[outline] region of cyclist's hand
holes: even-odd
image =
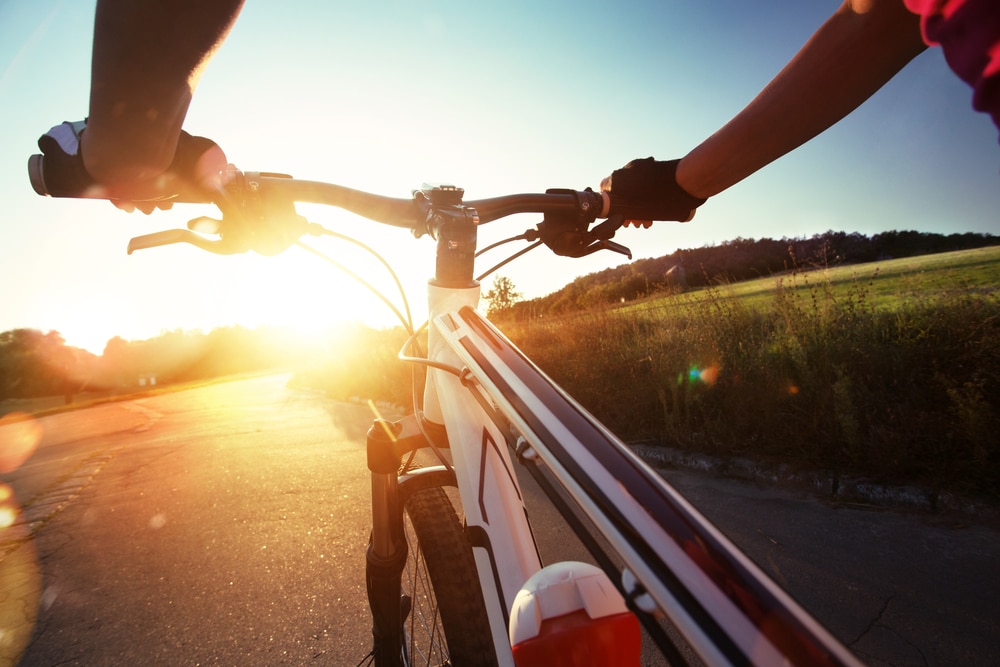
[[[85,120],[73,123],[65,122],[52,128],[37,141],[44,156],[42,176],[47,194],[57,197],[109,198],[115,206],[130,212],[138,209],[148,214],[157,209],[169,209],[175,199],[189,193],[216,191],[222,187],[227,170],[227,161],[222,149],[211,140],[181,132],[173,160],[168,170],[154,178],[125,183],[99,183],[86,171],[80,148],[80,138],[86,127]]]
[[[675,179],[678,160],[662,162],[649,157],[631,161],[622,168],[615,171],[601,182],[601,190],[611,195],[611,213],[625,215],[626,225],[649,227],[654,220],[688,222],[694,217],[695,209],[706,201],[691,195],[682,189]]]

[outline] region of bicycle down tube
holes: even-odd
[[[624,592],[633,598],[647,593],[707,664],[854,664],[854,658],[721,534],[677,492],[535,366],[489,322],[469,308],[439,316],[436,324],[477,382],[469,391],[483,391],[525,439],[518,454],[541,461],[621,556],[629,573],[625,575]]]
[[[507,636],[509,611],[522,584],[542,566],[527,519],[522,496],[506,444],[507,436],[483,412],[458,374],[431,367],[428,372],[424,394],[424,414],[429,421],[446,427],[468,534],[472,545],[499,664],[512,664]],[[428,334],[428,359],[437,364],[461,370],[461,360],[447,344],[446,334],[435,324],[438,315],[464,308],[476,308],[480,299],[480,285],[474,278],[474,265],[479,217],[476,209],[461,205],[453,191],[436,188],[425,194],[438,205],[445,201],[445,219],[438,222],[434,231],[437,241],[435,275],[428,285],[428,308],[431,324]]]
[[[471,546],[472,579],[438,592],[442,616],[461,616],[468,605],[481,605],[488,620],[487,637],[475,636],[471,621],[446,639],[463,647],[427,659],[429,664],[458,664],[454,655],[481,656],[490,644],[494,654],[474,663],[514,665],[509,629],[514,604],[526,582],[544,568],[531,532],[515,465],[542,470],[570,507],[565,517],[576,530],[581,518],[608,543],[616,558],[598,561],[634,613],[651,629],[663,621],[676,630],[701,661],[710,665],[856,665],[856,659],[649,466],[542,372],[476,309],[481,295],[474,268],[479,225],[510,215],[531,212],[545,214],[545,221],[519,238],[544,244],[558,254],[577,258],[601,249],[629,252],[610,240],[620,223],[606,194],[566,190],[464,202],[462,190],[448,186],[422,189],[411,199],[396,199],[278,175],[236,172],[225,195],[216,200],[231,225],[218,241],[184,229],[134,238],[128,251],[184,241],[214,252],[278,252],[317,227],[295,213],[295,202],[330,205],[437,240],[435,273],[428,286],[429,317],[425,385],[415,413],[397,423],[376,422],[369,433],[373,523],[367,573],[377,665],[414,665],[418,648],[406,623],[414,618],[422,595],[400,583],[409,564],[425,559],[433,589],[460,575],[459,551]],[[430,448],[437,458],[421,468],[399,463],[415,451]],[[454,516],[443,488],[457,486],[464,521]],[[445,557],[433,554],[438,539],[459,545]],[[661,649],[674,659],[681,654],[661,636]],[[406,545],[409,533],[416,533],[420,548]],[[461,604],[449,598],[472,592]]]
[[[424,398],[427,418],[446,426],[469,531],[497,647],[502,647],[512,602],[521,585],[541,567],[509,454],[509,436],[488,416],[490,404],[497,405],[626,563],[633,585],[626,595],[648,594],[707,664],[850,664],[854,659],[696,511],[589,414],[550,381],[496,329],[474,311],[480,297],[471,272],[454,268],[469,257],[465,243],[475,244],[475,232],[458,225],[438,238],[438,273],[430,288],[430,360],[463,369],[463,376],[432,368]],[[489,400],[476,400],[476,391],[484,391]],[[498,649],[502,664],[508,656]]]

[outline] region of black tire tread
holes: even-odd
[[[443,489],[438,487],[417,491],[410,496],[405,507],[418,541],[434,591],[451,659],[453,665],[490,667],[496,664],[491,632],[472,550],[464,529],[451,502]]]

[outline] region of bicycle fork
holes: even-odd
[[[366,584],[373,621],[373,656],[375,665],[402,665],[403,625],[408,612],[401,597],[401,575],[406,563],[408,551],[403,529],[403,507],[397,476],[400,460],[394,450],[392,440],[380,421],[375,421],[367,435],[368,466],[371,472],[372,510],[373,527],[366,555]]]

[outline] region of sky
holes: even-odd
[[[735,115],[781,68],[840,3],[828,0],[574,1],[555,0],[407,1],[249,0],[233,30],[203,75],[184,127],[215,140],[241,169],[280,172],[403,198],[426,181],[464,186],[467,199],[554,188],[598,187],[601,179],[633,157],[679,158]],[[145,339],[173,329],[209,331],[216,326],[278,324],[319,331],[342,319],[361,319],[379,326],[392,324],[386,308],[344,275],[295,247],[277,257],[211,255],[188,245],[125,254],[131,236],[184,226],[189,218],[214,214],[212,207],[185,205],[149,216],[120,212],[107,202],[41,198],[30,187],[25,166],[39,136],[57,123],[86,116],[94,2],[80,0],[0,0],[0,268],[0,331],[23,327],[60,332],[69,344],[100,353],[109,338]],[[929,49],[852,115],[817,138],[709,201],[690,224],[657,223],[650,229],[624,229],[615,238],[640,258],[742,238],[810,236],[830,230],[870,234],[890,230],[1000,233],[1000,150],[997,127],[971,109],[971,90],[951,73],[938,49]],[[330,209],[300,207],[308,219],[376,246],[400,273],[417,317],[423,308],[423,284],[433,268],[433,243]],[[574,261],[539,250],[501,270],[526,298],[551,293],[578,276],[621,264],[625,259],[609,252]],[[388,290],[381,268],[349,245],[318,241],[313,244]],[[482,243],[519,233],[539,220],[519,216],[481,229]]]

